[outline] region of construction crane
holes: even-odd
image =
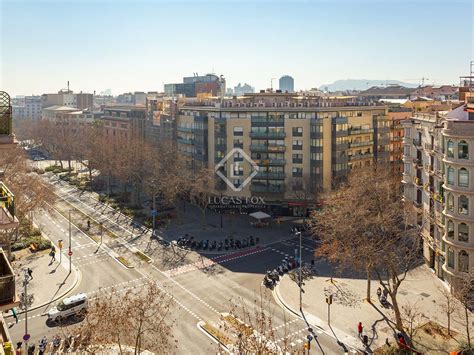
[[[425,85],[425,81],[431,80],[429,78],[423,77],[422,78],[410,79],[404,79],[402,80],[414,81],[418,81],[416,82],[421,83],[419,86],[423,86]]]

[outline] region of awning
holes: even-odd
[[[266,213],[265,213],[261,211],[257,211],[259,212],[255,212],[250,214],[248,214],[252,217],[259,220],[266,218],[270,218],[271,216]]]

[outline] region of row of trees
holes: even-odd
[[[0,178],[14,195],[15,213],[16,218],[20,221],[20,227],[0,232],[0,245],[5,247],[10,258],[11,256],[11,244],[17,241],[22,235],[18,232],[24,229],[29,230],[32,228],[23,228],[27,225],[31,225],[31,216],[36,209],[47,209],[55,202],[55,197],[50,189],[45,188],[40,178],[35,174],[31,173],[23,150],[19,147],[9,150],[2,150],[0,156],[0,171],[2,175]]]
[[[215,177],[206,167],[189,169],[188,162],[179,154],[171,142],[161,142],[152,145],[141,137],[135,136],[107,136],[100,125],[59,124],[47,121],[33,122],[24,121],[19,123],[16,129],[21,139],[26,140],[32,140],[62,165],[65,160],[71,169],[71,161],[77,160],[88,168],[90,184],[105,183],[108,195],[114,193],[113,187],[117,183],[122,186],[124,198],[128,200],[128,191],[131,191],[131,203],[137,206],[141,205],[141,197],[145,194],[150,197],[156,196],[165,203],[177,207],[182,198],[186,198],[201,210],[204,218],[208,201],[208,192],[214,181]]]

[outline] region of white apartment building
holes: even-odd
[[[437,275],[455,288],[463,274],[473,270],[474,262],[474,103],[467,103],[449,112],[439,113],[435,115],[417,114],[409,120],[403,122],[404,130],[404,169],[403,178],[405,199],[412,202],[417,210],[417,221],[423,240],[423,253],[425,261]]]

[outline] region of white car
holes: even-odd
[[[87,310],[88,306],[88,299],[86,294],[82,293],[64,299],[55,307],[54,307],[48,311],[48,320],[55,322],[60,322],[70,316],[75,315],[80,315],[84,314]]]

